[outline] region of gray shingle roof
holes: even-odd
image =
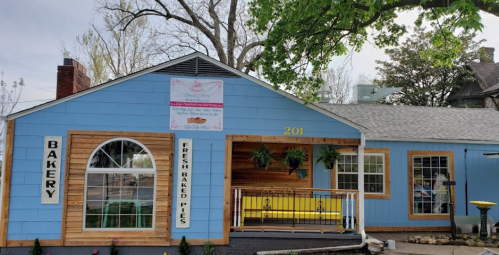
[[[453,140],[476,141],[499,142],[499,112],[492,109],[466,108],[440,108],[434,107],[377,105],[371,104],[341,105],[321,103],[317,103],[318,106],[330,112],[367,128],[366,139],[386,140],[406,140],[410,141],[419,140]]]
[[[486,89],[496,84],[499,82],[499,63],[480,63],[472,62],[468,64],[468,65],[475,75],[478,80],[480,80],[481,84],[485,87],[482,89]]]

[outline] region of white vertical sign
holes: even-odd
[[[192,139],[179,139],[178,160],[177,194],[176,221],[176,228],[190,228],[190,218],[191,196],[191,186],[192,164]]]
[[[44,204],[59,204],[60,184],[61,163],[61,159],[62,137],[45,137],[44,142],[44,146],[42,186],[41,203]]]

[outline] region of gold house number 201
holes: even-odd
[[[285,127],[284,135],[303,135],[303,128],[299,128],[295,127],[291,128],[292,127]]]

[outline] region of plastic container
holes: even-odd
[[[396,248],[395,241],[393,240],[387,240],[388,245],[387,248],[391,250],[397,249]]]

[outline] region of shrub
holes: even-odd
[[[40,239],[36,238],[32,247],[30,251],[30,254],[33,255],[42,255],[42,247],[40,245],[39,240]]]
[[[178,250],[181,255],[188,255],[189,253],[190,246],[188,242],[186,240],[185,236],[182,236],[182,238],[178,246]]]
[[[212,242],[208,241],[206,242],[205,243],[203,249],[203,254],[204,254],[208,255],[213,253],[214,251],[214,244]]]

